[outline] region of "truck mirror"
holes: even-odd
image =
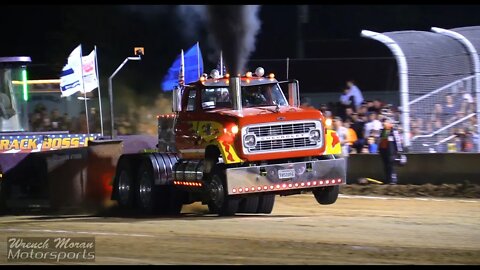
[[[182,88],[178,87],[176,87],[173,89],[172,96],[172,112],[180,112],[181,110],[181,98]]]
[[[299,85],[299,84],[298,80],[294,80],[288,83],[288,90],[289,104],[294,107],[299,107],[300,105]]]

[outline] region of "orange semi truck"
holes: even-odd
[[[342,156],[338,137],[335,132],[326,128],[325,119],[321,112],[313,108],[299,106],[299,85],[297,80],[278,82],[272,73],[265,77],[263,68],[257,68],[256,73],[248,72],[241,76],[219,76],[219,72],[215,70],[208,76],[204,75],[196,82],[181,86],[173,91],[172,114],[158,116],[159,143],[156,151],[148,153],[133,153],[121,155],[116,166],[111,199],[117,201],[120,207],[134,209],[146,214],[179,214],[183,205],[198,202],[208,205],[210,212],[223,216],[234,215],[238,213],[272,213],[276,195],[284,196],[312,192],[318,204],[334,204],[339,194],[339,186],[346,183],[346,162]]]

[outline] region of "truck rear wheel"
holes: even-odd
[[[338,197],[339,193],[339,187],[340,186],[336,185],[335,186],[331,186],[320,188],[314,189],[313,192],[314,196],[318,203],[322,205],[326,205],[335,203]]]
[[[216,164],[212,171],[211,178],[208,185],[210,200],[208,205],[210,212],[218,214],[221,216],[233,216],[238,210],[240,199],[228,195],[226,188],[226,179],[225,170],[223,166]]]
[[[263,194],[259,196],[259,198],[258,207],[256,212],[258,213],[262,213],[269,214],[272,212],[275,200],[275,194]]]
[[[241,200],[239,206],[238,212],[241,213],[257,213],[257,210],[259,206],[260,195],[250,195],[242,199]]]
[[[143,214],[160,214],[173,215],[180,214],[183,203],[181,199],[177,196],[177,192],[170,186],[166,185],[155,186],[154,180],[153,169],[150,160],[145,160],[140,166],[137,177],[137,188],[136,190],[137,206]]]
[[[128,162],[123,162],[119,164],[118,177],[115,188],[116,188],[118,204],[123,208],[133,208],[135,200],[134,199],[135,184],[133,172],[131,167]]]

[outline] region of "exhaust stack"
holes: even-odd
[[[229,87],[230,95],[232,98],[233,109],[236,110],[242,110],[241,90],[241,82],[240,77],[231,77]]]

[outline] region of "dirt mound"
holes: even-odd
[[[465,198],[480,198],[480,185],[467,182],[459,184],[446,184],[434,185],[432,184],[416,185],[407,184],[409,185],[388,185],[372,183],[354,184],[342,185],[340,188],[340,193],[348,195],[386,195],[393,196],[416,197],[442,197]]]

